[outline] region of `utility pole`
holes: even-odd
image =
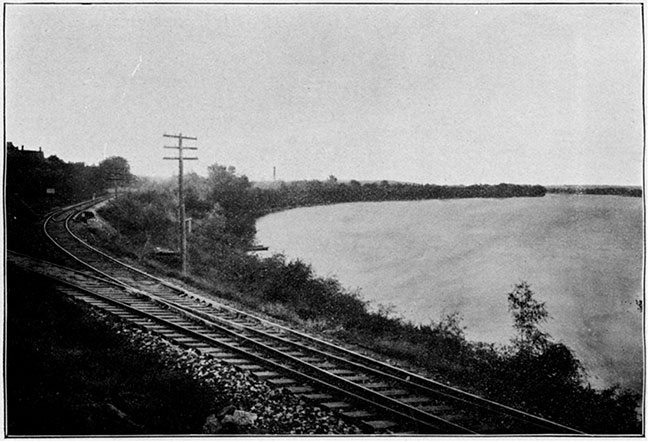
[[[183,146],[183,140],[198,140],[194,137],[183,136],[181,132],[177,135],[163,134],[163,137],[174,138],[178,139],[178,146],[163,146],[164,148],[175,149],[179,149],[178,157],[162,157],[166,160],[179,160],[179,220],[180,242],[179,246],[182,265],[182,274],[187,276],[187,243],[185,221],[185,209],[183,195],[183,160],[197,160],[199,157],[183,157],[183,150],[196,150],[199,148],[195,147]]]

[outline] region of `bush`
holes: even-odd
[[[544,303],[540,303],[533,299],[533,294],[527,282],[521,282],[515,286],[514,290],[508,294],[508,299],[509,307],[514,319],[514,327],[517,332],[517,336],[513,341],[518,351],[526,353],[536,353],[543,352],[549,344],[548,335],[540,330],[538,326],[541,323],[546,322],[548,315]]]

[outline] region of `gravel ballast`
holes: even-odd
[[[109,317],[104,318],[110,322],[117,333],[125,335],[136,348],[157,354],[167,365],[184,371],[187,375],[204,383],[214,393],[216,402],[224,406],[220,409],[215,409],[213,415],[207,417],[203,432],[210,432],[215,427],[210,425],[225,410],[239,410],[255,416],[252,426],[226,426],[225,430],[254,434],[360,434],[359,428],[344,421],[328,410],[309,404],[295,395],[282,388],[274,388],[267,383],[257,379],[250,373],[195,351],[178,347],[152,333],[129,325],[121,321],[114,321]]]
[[[210,434],[248,434],[271,435],[304,434],[359,434],[361,430],[329,410],[308,402],[284,389],[257,379],[249,372],[193,350],[182,347],[83,302],[74,300],[54,290],[50,281],[9,266],[7,273],[7,306],[11,313],[7,327],[7,434],[13,436],[38,435]]]

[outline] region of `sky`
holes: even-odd
[[[643,47],[640,4],[490,5],[280,5],[51,4],[47,5],[5,4],[5,140],[71,161],[95,164],[112,155],[124,156],[136,175],[166,177],[178,173],[178,162],[162,159],[177,152],[162,147],[175,143],[163,133],[193,136],[199,161],[185,161],[185,170],[205,175],[211,164],[231,165],[254,181],[273,179],[273,166],[279,180],[325,179],[332,174],[340,180],[389,180],[441,184],[513,183],[642,185],[643,148]]]

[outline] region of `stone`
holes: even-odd
[[[232,414],[226,415],[221,422],[223,426],[228,423],[232,423],[240,427],[249,426],[253,424],[257,418],[256,414],[240,410],[235,410]]]
[[[222,426],[218,418],[213,414],[207,417],[202,429],[204,434],[217,434],[221,432]]]
[[[221,409],[217,416],[221,419],[228,415],[232,415],[236,409],[233,405],[229,405]]]

